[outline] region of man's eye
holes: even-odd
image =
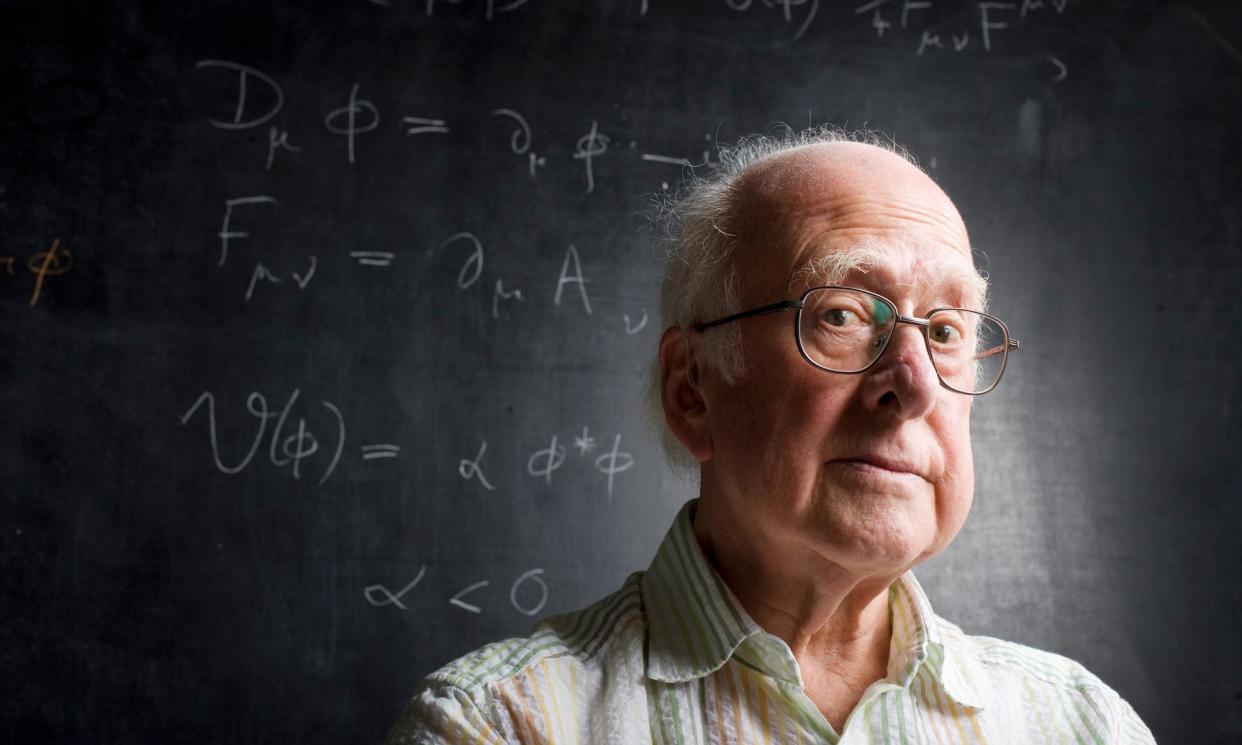
[[[961,340],[961,331],[952,325],[944,324],[938,324],[932,330],[932,337],[933,341],[944,344],[956,343]]]
[[[841,309],[830,309],[825,315],[826,321],[831,325],[841,327],[848,325],[856,321],[857,317],[852,311]]]

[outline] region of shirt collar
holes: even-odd
[[[690,500],[681,509],[667,533],[651,565],[643,577],[641,586],[649,633],[647,669],[649,677],[663,682],[683,682],[704,676],[722,667],[744,640],[762,630],[751,618],[707,561],[693,532],[692,522],[696,500]]]
[[[926,665],[947,695],[961,706],[977,709],[985,709],[990,700],[985,686],[986,674],[959,628],[937,617],[932,610],[926,594],[912,572],[907,571],[889,588],[891,635],[887,677],[903,687],[910,687],[922,665]]]
[[[647,675],[662,682],[684,682],[706,676],[723,666],[748,639],[755,638],[744,648],[757,664],[775,677],[802,683],[797,664],[784,642],[766,632],[752,619],[706,559],[693,532],[692,521],[697,500],[690,500],[681,508],[640,584],[648,626]],[[935,617],[925,593],[911,572],[904,573],[889,589],[891,634],[887,679],[908,688],[922,666],[926,664],[944,692],[958,704],[980,710],[986,705],[985,674],[959,630]]]

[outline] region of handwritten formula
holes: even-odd
[[[1028,0],[951,2],[947,0],[869,0],[850,7],[849,3],[826,0],[716,0],[719,5],[744,16],[760,13],[776,14],[790,30],[792,39],[803,39],[815,26],[842,23],[849,13],[863,16],[880,37],[897,22],[902,29],[910,26],[912,17],[939,9],[974,10],[978,15],[978,36],[983,51],[991,51],[993,35],[1012,26],[1011,14],[1019,20],[1049,8],[1059,15],[1065,12],[1069,0]],[[499,20],[501,16],[518,11],[533,13],[542,11],[537,5],[529,6],[527,0],[516,0],[498,6],[496,0],[479,0],[473,3],[460,0],[412,0],[409,4],[421,6],[427,19],[448,13],[475,17],[489,23]],[[631,17],[635,22],[660,13],[662,0],[633,0]],[[390,8],[407,4],[399,0],[368,0],[375,5]],[[969,33],[958,32],[963,40],[955,51],[961,51],[969,46]],[[934,38],[940,35],[936,29],[928,28],[923,32]]]
[[[240,443],[221,443],[222,417],[239,417],[238,412],[218,410],[216,395],[210,391],[202,392],[177,419],[182,428],[200,420],[205,432],[211,460],[217,470],[228,475],[241,474],[257,461],[264,461],[279,469],[286,469],[294,481],[320,473],[314,485],[321,485],[331,477],[348,451],[345,418],[339,407],[330,401],[320,400],[317,407],[302,400],[300,389],[294,389],[279,411],[270,406],[266,397],[257,391],[247,394],[242,419],[252,418],[253,436]],[[531,451],[526,461],[526,475],[547,486],[552,485],[554,476],[563,467],[570,452],[587,459],[601,477],[604,494],[610,503],[613,499],[617,478],[635,465],[632,454],[621,449],[622,437],[618,432],[601,448],[585,425],[577,435],[567,439],[552,433],[547,445]],[[483,439],[472,456],[462,457],[455,465],[455,471],[464,481],[477,483],[486,492],[496,492],[500,481],[488,477],[488,441]],[[399,459],[401,450],[397,443],[386,442],[361,444],[356,453],[360,461]],[[224,455],[226,451],[244,453],[230,460]]]
[[[69,250],[61,246],[60,239],[56,237],[47,249],[30,254],[23,263],[26,270],[33,278],[29,306],[35,306],[39,301],[48,278],[65,274],[73,267],[73,255]],[[0,278],[17,278],[20,257],[12,255],[0,255]]]

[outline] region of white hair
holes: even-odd
[[[785,126],[773,134],[747,136],[731,146],[719,146],[718,164],[707,176],[690,171],[675,194],[658,199],[654,219],[667,255],[660,292],[661,328],[677,327],[688,328],[696,324],[740,312],[739,285],[734,256],[738,241],[730,225],[740,201],[742,176],[754,164],[778,154],[809,145],[844,142],[873,145],[894,154],[918,168],[915,158],[890,138],[868,129],[850,131],[826,124],[797,132]],[[685,476],[697,473],[697,462],[666,426],[661,395],[661,371],[658,348],[651,365],[645,399],[648,422],[660,431],[664,449],[671,465]],[[739,327],[730,323],[700,337],[700,350],[705,364],[711,366],[731,386],[746,371]],[[808,270],[815,275],[844,273],[847,262],[835,267],[832,258],[828,257]]]

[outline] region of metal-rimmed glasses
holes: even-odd
[[[941,385],[952,391],[968,395],[982,395],[995,389],[1004,371],[1008,353],[1019,348],[1019,341],[1010,338],[1007,327],[1000,319],[985,313],[959,308],[935,308],[924,318],[902,316],[893,302],[879,294],[858,288],[831,285],[810,288],[797,300],[787,300],[747,310],[693,326],[700,332],[745,318],[797,309],[794,327],[799,352],[808,363],[824,371],[855,375],[870,369],[885,351],[899,322],[920,327],[931,360]]]

